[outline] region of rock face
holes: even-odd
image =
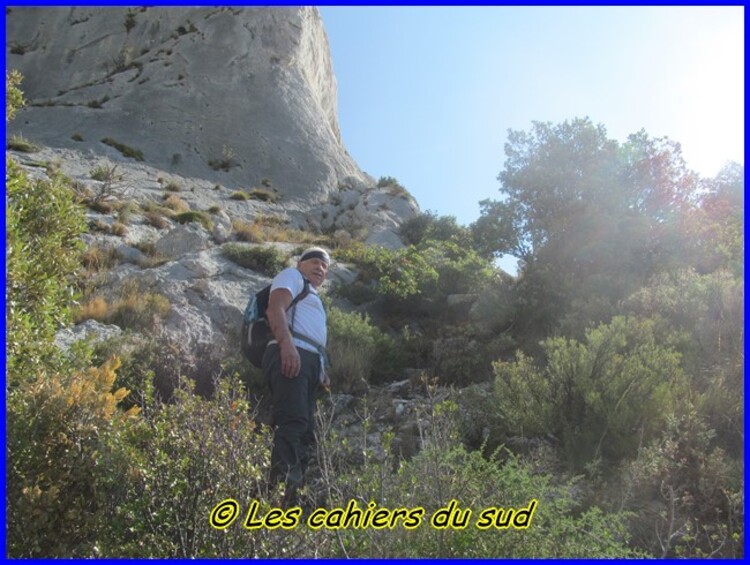
[[[379,186],[359,169],[342,146],[337,119],[336,83],[325,33],[317,8],[10,8],[6,10],[6,68],[21,71],[27,105],[8,126],[10,136],[19,135],[41,147],[31,153],[9,151],[32,178],[47,179],[54,168],[68,177],[88,208],[89,232],[82,236],[91,253],[112,260],[108,273],[101,273],[99,292],[112,304],[127,287],[164,297],[170,306],[159,322],[160,331],[181,344],[207,343],[235,349],[242,313],[249,295],[268,283],[269,277],[229,261],[221,246],[243,240],[238,232],[270,221],[286,229],[328,234],[340,245],[354,239],[395,249],[404,246],[397,234],[400,224],[420,212],[416,201],[399,186]],[[61,334],[61,344],[92,334],[109,335],[111,328],[100,324]],[[294,265],[294,257],[308,244],[290,243],[287,235],[267,242],[281,249]],[[350,284],[357,275],[343,265],[332,268],[329,285]],[[186,212],[200,220],[180,218]],[[270,198],[253,196],[260,191]]]
[[[373,185],[343,148],[338,125],[336,84],[326,35],[317,8],[158,8],[154,7],[128,8],[53,7],[6,9],[6,66],[24,74],[23,89],[29,104],[10,125],[9,130],[48,147],[73,149],[114,159],[137,159],[162,170],[235,188],[270,186],[287,199],[323,204],[345,179]]]

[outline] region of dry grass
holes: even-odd
[[[167,314],[171,308],[169,300],[161,294],[140,291],[136,283],[132,281],[123,285],[120,297],[111,302],[99,296],[93,298],[75,310],[74,317],[76,324],[91,318],[102,323],[112,323],[124,328],[139,330],[148,330],[154,328],[157,320]]]
[[[120,222],[116,221],[112,225],[110,229],[111,233],[112,234],[120,237],[124,237],[127,233],[127,226]]]
[[[190,211],[190,206],[182,199],[178,196],[174,194],[170,194],[164,198],[164,206],[169,209],[177,213],[182,213]]]
[[[107,319],[110,308],[109,305],[105,299],[101,297],[96,297],[81,305],[73,311],[74,322],[77,324],[90,319],[102,322]]]
[[[168,221],[161,213],[153,211],[149,211],[151,212],[146,212],[144,216],[148,224],[158,229],[164,229],[170,226]]]
[[[265,241],[265,233],[262,227],[255,223],[251,224],[236,219],[232,224],[235,237],[238,241],[254,243],[260,243]]]
[[[101,246],[95,245],[88,248],[84,253],[82,257],[82,262],[84,266],[88,271],[97,272],[110,269],[117,263],[116,253],[114,247],[108,246]]]

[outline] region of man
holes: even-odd
[[[285,506],[297,506],[297,491],[303,485],[305,472],[314,444],[314,416],[316,393],[319,385],[330,386],[326,370],[327,358],[325,352],[327,338],[325,310],[317,291],[326,278],[330,264],[329,254],[322,248],[314,247],[304,251],[295,268],[288,268],[279,273],[273,281],[266,315],[274,337],[266,349],[262,363],[264,375],[271,388],[273,407],[274,442],[271,459],[271,484],[286,481]],[[309,280],[309,293],[289,310],[290,303],[305,289],[305,279]]]

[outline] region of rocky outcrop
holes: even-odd
[[[347,177],[372,186],[372,181],[361,171],[343,147],[338,126],[336,84],[326,35],[317,8],[187,8],[146,8],[43,7],[6,9],[6,68],[19,70],[25,77],[22,86],[29,104],[9,126],[9,131],[50,147],[76,149],[90,155],[143,162],[166,172],[220,184],[233,189],[268,185],[288,200],[323,204]]]
[[[53,8],[9,8],[6,12],[6,52],[8,68],[21,70],[27,105],[9,125],[9,137],[20,135],[40,147],[30,153],[10,151],[31,177],[48,178],[54,169],[67,176],[88,205],[89,230],[83,239],[92,252],[111,264],[97,283],[99,294],[116,303],[125,288],[166,298],[168,306],[159,323],[159,331],[182,344],[234,347],[246,299],[271,279],[227,259],[220,246],[237,238],[237,230],[260,221],[277,222],[280,228],[332,235],[339,244],[354,239],[395,249],[404,246],[397,234],[400,224],[420,212],[417,203],[402,187],[377,184],[360,171],[341,143],[337,117],[336,83],[325,31],[316,8]],[[111,335],[112,327],[91,325],[61,336],[64,342],[88,335]],[[357,275],[342,264],[331,269],[331,285],[351,283]],[[291,258],[300,244],[277,243]]]

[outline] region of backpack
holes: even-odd
[[[250,297],[244,313],[241,335],[241,348],[243,355],[255,366],[262,369],[262,359],[268,344],[274,337],[266,317],[266,313],[269,303],[271,288],[270,284]],[[309,294],[309,281],[303,277],[304,283],[303,290],[292,301],[286,311],[292,308]]]

